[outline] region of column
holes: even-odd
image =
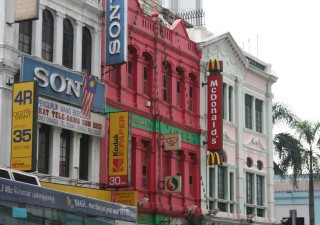
[[[6,16],[6,2],[8,2],[3,0],[1,1],[0,2],[0,21],[3,21],[0,24],[0,44],[4,43],[5,36]]]
[[[74,37],[73,56],[73,70],[77,71],[81,71],[82,63],[82,30],[84,26],[84,24],[78,20],[75,22]],[[100,58],[99,61],[100,63]]]
[[[252,97],[252,130],[256,131],[256,112],[255,114],[256,110],[256,105],[255,107],[256,98],[254,97]]]
[[[63,128],[51,126],[50,128],[49,147],[49,174],[53,176],[59,176],[60,155],[60,136]]]
[[[236,133],[236,161],[237,165],[236,174],[236,193],[235,200],[238,204],[237,205],[237,211],[234,213],[239,214],[239,216],[245,216],[245,211],[244,207],[245,201],[245,176],[243,167],[244,163],[243,154],[243,144],[244,116],[244,102],[245,96],[243,92],[243,83],[244,81],[240,78],[236,78],[235,83],[235,111],[234,109],[235,115],[235,123],[237,124]]]
[[[100,165],[100,138],[98,137],[91,136],[89,139],[89,154],[88,177],[88,181],[99,183]]]
[[[101,47],[100,49],[101,43],[101,31],[96,30],[98,29],[93,29],[92,36],[92,58],[91,62],[92,68],[92,74],[97,76],[97,77],[101,78]]]
[[[70,162],[69,171],[69,177],[72,179],[79,179],[79,166],[80,148],[80,140],[82,136],[80,133],[75,132],[71,132],[70,148],[70,157],[69,164]]]
[[[42,56],[42,28],[43,14],[44,6],[40,4],[39,9],[39,19],[32,22],[32,47],[31,54],[37,57],[41,58]]]
[[[63,45],[63,20],[65,17],[65,15],[59,12],[56,12],[54,18],[54,36],[53,55],[53,63],[61,65],[62,63]]]
[[[267,193],[265,193],[266,198],[267,210],[268,208],[266,215],[269,219],[270,221],[274,221],[275,216],[274,207],[274,180],[273,159],[273,141],[272,137],[273,137],[272,133],[273,129],[272,114],[272,103],[273,95],[271,92],[271,85],[273,84],[268,84],[269,89],[267,94],[266,97],[265,110],[266,124],[265,128],[266,132],[266,136],[269,137],[268,140],[266,151],[267,155],[267,163],[266,167],[267,171],[266,179]]]

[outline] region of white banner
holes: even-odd
[[[38,122],[43,123],[50,125],[55,126],[85,134],[93,136],[105,137],[105,117],[100,115],[96,113],[91,113],[91,117],[89,118],[85,116],[81,113],[81,109],[64,104],[51,100],[39,97],[38,110]]]

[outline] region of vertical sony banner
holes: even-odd
[[[131,114],[128,112],[115,112],[110,114],[109,142],[109,149],[108,174],[108,187],[121,187],[130,186],[131,180],[131,125]]]
[[[37,82],[33,81],[28,82],[18,83],[13,84],[13,91],[12,114],[12,123],[11,146],[11,168],[18,170],[29,171],[35,171],[36,167],[37,126],[38,102],[37,86]]]
[[[218,151],[223,149],[223,100],[222,102],[223,96],[223,79],[221,74],[222,68],[222,62],[215,60],[211,61],[211,59],[208,64],[208,71],[211,73],[208,77],[208,106],[207,131],[208,141],[207,145],[209,151]]]
[[[110,65],[126,63],[127,59],[127,16],[128,12],[127,0],[106,0],[106,65]]]

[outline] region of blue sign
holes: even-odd
[[[0,178],[0,201],[10,201],[32,205],[64,210],[71,212],[78,212],[91,215],[112,218],[112,219],[136,222],[137,218],[137,212],[135,207],[91,198],[81,196],[69,193],[62,192],[51,189],[25,183],[10,180],[2,178]],[[13,211],[13,216],[21,218],[26,214],[24,209],[15,208]]]
[[[37,80],[39,84],[39,94],[61,101],[67,102],[77,106],[81,106],[82,102],[82,89],[83,77],[78,73],[72,72],[47,62],[42,61],[23,56],[21,65],[20,80],[22,82]],[[96,87],[96,91],[92,108],[93,111],[104,112],[105,92],[105,84],[98,82]]]
[[[127,59],[127,8],[128,8],[127,4],[127,0],[106,0],[106,65],[110,65],[126,63]]]

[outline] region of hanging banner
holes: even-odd
[[[113,187],[130,186],[131,180],[131,144],[131,114],[128,112],[115,112],[110,114],[109,149],[108,186]]]
[[[207,149],[210,151],[218,151],[223,149],[223,78],[221,74],[222,68],[222,62],[218,63],[216,60],[212,61],[210,60],[208,64],[208,69],[211,74],[207,77],[208,81],[208,109],[207,116],[208,114],[207,121],[207,138],[208,136]]]
[[[106,65],[110,65],[126,63],[127,59],[127,38],[128,34],[127,27],[127,16],[128,12],[127,0],[106,0]]]
[[[34,80],[30,82],[18,83],[13,83],[13,90],[12,113],[12,123],[11,146],[11,168],[18,170],[27,171],[36,171],[36,165],[37,137],[37,111],[38,103],[37,88],[37,84]]]

